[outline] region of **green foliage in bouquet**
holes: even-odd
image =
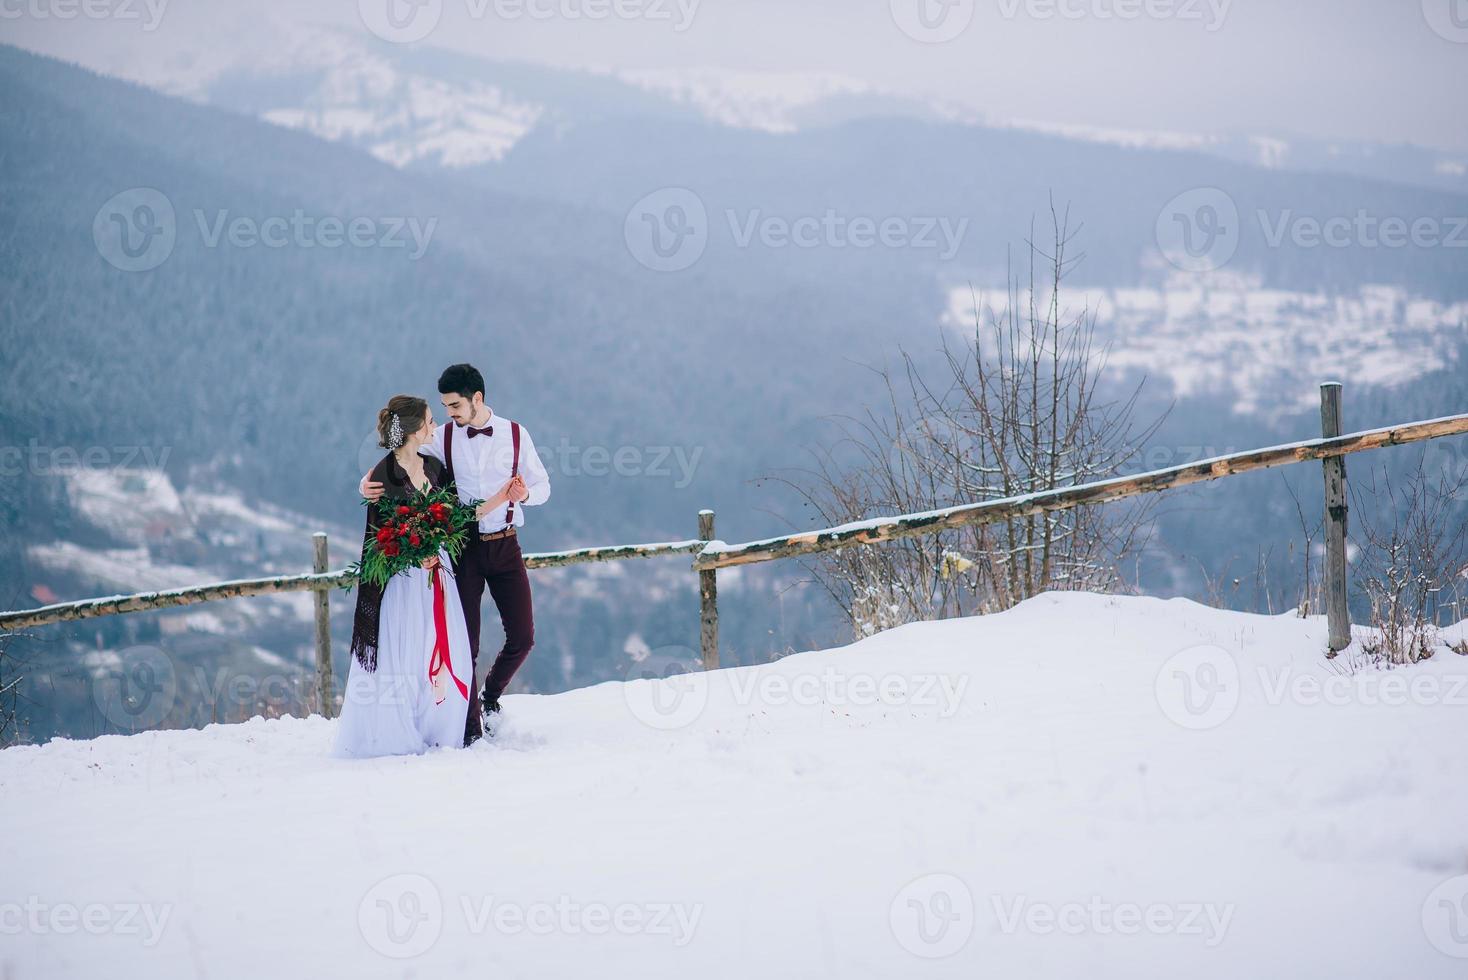
[[[362,559],[349,568],[362,582],[384,587],[393,576],[405,570],[420,566],[424,560],[445,551],[456,560],[469,537],[477,529],[476,505],[461,505],[454,490],[431,490],[416,491],[407,499],[395,500],[384,498],[375,503],[364,501],[366,505],[376,507],[379,520],[370,525],[372,534],[365,543]]]

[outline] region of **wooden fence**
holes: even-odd
[[[1149,472],[927,512],[894,516],[731,545],[715,538],[713,511],[698,512],[698,537],[682,541],[597,547],[525,555],[527,569],[560,567],[574,564],[691,554],[699,582],[702,665],[708,670],[719,667],[717,596],[717,569],[876,543],[1133,497],[1268,468],[1322,459],[1324,466],[1326,572],[1325,587],[1330,649],[1336,652],[1350,644],[1346,556],[1347,502],[1344,457],[1356,452],[1468,433],[1468,413],[1342,435],[1341,385],[1329,382],[1320,387],[1322,438],[1230,454]],[[175,607],[230,598],[309,590],[314,592],[318,687],[323,713],[330,717],[336,707],[329,623],[329,591],[352,586],[356,580],[347,570],[328,571],[326,534],[313,534],[314,568],[312,574],[232,581],[188,588],[60,603],[35,609],[0,613],[0,630],[14,630],[117,614]]]

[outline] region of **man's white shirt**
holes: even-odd
[[[454,476],[461,501],[487,500],[500,490],[511,477],[514,456],[511,420],[494,414],[491,409],[489,422],[475,428],[493,427],[493,434],[481,434],[471,438],[467,427],[456,427],[452,442]],[[543,504],[551,494],[549,476],[536,451],[528,430],[520,426],[520,473],[529,494],[527,499],[516,504],[512,521],[517,528],[525,524],[525,507]],[[507,504],[503,504],[482,518],[478,527],[481,533],[494,533],[506,527]],[[432,441],[423,445],[418,452],[444,462],[444,434],[451,421],[436,427]]]

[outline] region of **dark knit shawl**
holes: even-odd
[[[366,671],[376,671],[380,615],[384,588],[359,581],[357,588],[357,598],[351,647],[351,653]],[[388,453],[373,469],[369,477],[369,482],[381,482],[384,486],[384,499],[406,499],[414,492],[408,476],[392,453]],[[446,479],[443,466],[436,458],[424,456],[425,473],[434,489],[443,489]],[[379,524],[377,507],[371,504],[367,509],[363,543],[363,558]]]

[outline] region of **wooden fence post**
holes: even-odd
[[[702,662],[704,670],[714,670],[720,667],[718,635],[717,586],[717,569],[699,571],[701,643]],[[706,542],[714,539],[714,511],[705,508],[698,513],[699,538]]]
[[[1325,572],[1325,602],[1327,610],[1330,655],[1348,647],[1351,640],[1351,624],[1348,604],[1346,546],[1348,508],[1347,503],[1345,461],[1343,455],[1323,459],[1325,496],[1326,553]],[[1342,384],[1330,381],[1320,386],[1322,437],[1335,438],[1343,434]]]
[[[329,587],[319,587],[314,590],[317,685],[321,714],[328,719],[335,717],[334,681],[331,648],[329,598]],[[313,536],[313,572],[320,574],[329,571],[328,543],[327,534],[317,531]]]

